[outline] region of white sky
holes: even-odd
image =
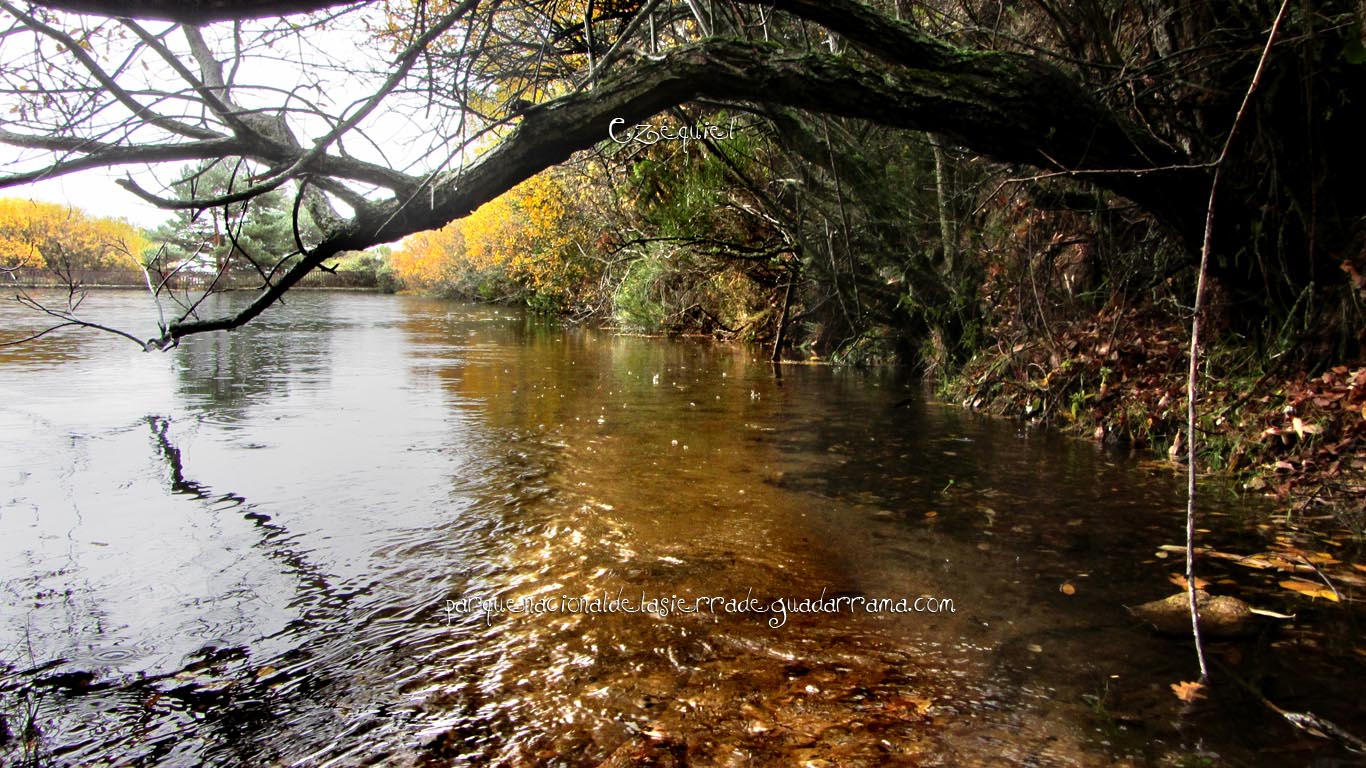
[[[389,55],[366,40],[367,35],[359,29],[360,16],[350,16],[346,25],[324,30],[310,30],[303,44],[265,51],[269,58],[247,59],[238,74],[239,98],[252,99],[251,83],[284,89],[316,79],[323,88],[302,91],[315,95],[335,115],[370,93],[375,81],[349,69],[384,68]],[[171,218],[172,213],[145,202],[113,182],[131,173],[144,187],[155,192],[159,187],[141,166],[131,165],[112,169],[78,172],[34,184],[0,188],[0,197],[28,198],[78,207],[95,216],[121,218],[143,228],[152,228]],[[386,136],[384,151],[399,155],[385,159],[362,141],[347,141],[347,149],[358,157],[385,165],[392,161],[402,164],[405,149],[420,148],[424,142],[416,139],[436,126],[421,126],[400,112],[385,113],[385,105],[366,121],[372,136]],[[292,126],[303,141],[323,133],[327,128],[292,119]],[[165,179],[173,178],[176,164],[158,165],[158,176]],[[312,67],[306,76],[302,62],[318,62],[331,58],[332,67]],[[222,26],[205,29],[210,40],[226,31]],[[276,92],[263,96],[263,106],[278,99]],[[9,154],[16,150],[0,145],[0,153]],[[174,34],[169,42],[179,42],[182,38]],[[149,23],[148,29],[160,29],[156,23]],[[174,74],[167,71],[163,76],[174,80]]]

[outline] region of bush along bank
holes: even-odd
[[[1290,518],[1339,526],[1360,538],[1366,525],[1366,360],[1333,360],[1288,350],[1272,356],[1225,340],[1203,349],[1198,386],[1197,431],[1199,472],[1225,476],[1243,493],[1269,499]],[[1095,315],[1057,324],[1046,336],[1003,335],[939,384],[941,396],[966,407],[1015,418],[1169,460],[1175,470],[1185,465],[1186,385],[1190,328],[1162,310],[1111,308]]]

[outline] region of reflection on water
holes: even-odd
[[[1138,629],[1121,607],[1167,594],[1169,566],[1152,554],[1180,530],[1178,489],[1166,473],[923,402],[895,408],[912,390],[894,376],[799,366],[776,371],[742,349],[560,329],[506,311],[404,297],[303,294],[245,330],[190,339],[168,356],[96,336],[0,353],[0,590],[0,695],[11,725],[33,701],[44,759],[58,764],[517,765],[1140,765],[1194,750],[1248,763],[1280,764],[1296,737],[1236,702],[1185,715],[1166,686],[1194,674],[1186,645]],[[135,294],[105,293],[89,301],[125,322],[143,311]],[[1324,697],[1316,709],[1350,723],[1354,705]],[[494,598],[531,610],[493,615],[476,609]],[[1227,724],[1232,716],[1263,725],[1270,737]],[[936,612],[892,611],[930,596]],[[0,329],[23,323],[6,307]],[[850,610],[881,599],[883,611]]]

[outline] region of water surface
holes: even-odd
[[[407,297],[303,293],[243,330],[190,338],[170,354],[146,354],[110,335],[70,334],[0,351],[0,693],[11,732],[31,712],[39,737],[26,748],[50,764],[393,765],[1148,765],[1190,758],[1276,766],[1304,758],[1303,740],[1255,705],[1231,700],[1184,712],[1168,686],[1196,674],[1187,642],[1151,634],[1122,609],[1173,592],[1166,579],[1182,567],[1154,554],[1180,536],[1184,500],[1170,471],[918,399],[918,387],[889,373],[769,365],[752,349],[560,328],[513,311]],[[1359,705],[1329,685],[1309,689],[1255,667],[1289,701],[1351,723]],[[93,316],[152,335],[141,295],[108,291],[88,299]],[[35,322],[10,303],[0,309],[0,329],[21,329]],[[474,609],[495,598],[532,610],[494,615]],[[1284,657],[1269,636],[1237,652]],[[1245,535],[1224,522],[1214,535],[1231,544]],[[26,747],[12,737],[5,755],[19,760]]]

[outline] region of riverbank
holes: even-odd
[[[1286,578],[1280,586],[1337,602],[1347,600],[1342,589],[1365,586],[1362,548],[1366,541],[1366,361],[1313,355],[1289,350],[1271,357],[1224,341],[1212,344],[1204,351],[1197,406],[1198,472],[1222,480],[1250,502],[1275,510],[1277,519],[1262,521],[1264,551],[1217,554],[1241,558],[1252,567],[1279,569]],[[1131,310],[1110,310],[1058,326],[1050,336],[1001,335],[996,343],[940,382],[939,395],[964,407],[1049,428],[1114,447],[1125,447],[1184,474],[1186,457],[1186,384],[1190,328],[1162,312]]]

